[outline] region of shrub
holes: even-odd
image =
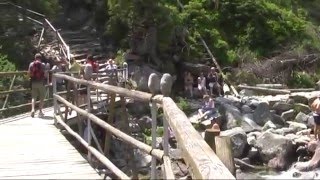
[[[191,114],[192,113],[191,108],[191,107],[188,102],[187,102],[185,98],[180,97],[176,98],[178,99],[177,106],[187,115]]]

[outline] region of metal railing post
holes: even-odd
[[[57,87],[55,73],[53,73],[52,76],[52,81],[53,91],[53,95],[55,95],[57,92]],[[58,111],[58,107],[57,100],[55,97],[56,96],[53,96],[54,111],[54,115],[56,115]],[[57,121],[54,117],[54,124],[57,125]]]

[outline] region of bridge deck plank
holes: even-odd
[[[29,114],[25,114],[4,119],[0,119],[0,179],[83,179],[102,179],[102,177],[91,167],[87,161],[68,141],[53,124],[53,119],[49,116],[53,115],[52,107],[45,110],[45,115],[47,115],[44,119],[36,118],[31,118]]]

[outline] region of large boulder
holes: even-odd
[[[202,73],[207,74],[207,72],[209,72],[211,67],[203,64],[196,64],[184,62],[183,65],[183,69],[186,71],[188,71],[195,76],[201,75],[199,74],[202,72],[204,72]]]
[[[299,103],[306,104],[307,106],[308,102],[308,98],[304,96],[297,94],[293,94],[295,95],[290,95],[289,98],[294,100],[294,103]]]
[[[238,127],[234,128],[229,130],[223,131],[219,134],[222,136],[227,136],[231,138],[233,153],[234,157],[239,158],[241,158],[244,154],[248,144],[247,143],[247,137],[245,132],[242,128]]]
[[[295,121],[299,123],[302,123],[307,125],[308,123],[309,116],[302,112],[299,112],[295,118]]]
[[[299,131],[307,129],[307,126],[305,124],[296,122],[288,121],[289,125],[289,128],[293,128],[295,131],[295,133]]]
[[[261,126],[264,126],[265,123],[270,120],[271,122],[272,120],[272,113],[270,112],[268,103],[264,102],[261,102],[256,108],[253,114],[253,118],[256,123]]]
[[[294,118],[295,112],[292,108],[291,110],[286,111],[281,114],[281,117],[286,121],[292,121]]]
[[[285,102],[278,102],[274,104],[272,108],[272,109],[276,110],[276,112],[280,114],[285,111],[287,111],[293,108],[293,105]]]
[[[311,110],[309,106],[305,104],[300,103],[296,103],[295,105],[294,103],[294,110],[297,112],[301,112],[307,114],[311,112]]]
[[[292,154],[294,151],[294,147],[293,143],[290,139],[285,137],[281,135],[275,134],[268,131],[266,131],[259,136],[256,141],[255,147],[260,150],[261,158],[263,161],[267,163],[272,159],[276,157],[276,155],[282,153],[283,155]]]
[[[261,130],[261,126],[257,125],[255,121],[253,119],[253,115],[252,113],[250,114],[244,114],[242,115],[242,119],[241,126],[246,133],[254,131],[259,131]]]
[[[138,65],[131,65],[133,66],[129,68],[134,70],[130,73],[133,73],[132,79],[137,83],[137,90],[139,90],[149,92],[148,85],[148,80],[151,73],[154,73],[158,75],[158,77],[161,77],[161,73],[151,68],[150,66],[146,65],[136,66]],[[160,88],[159,90],[156,91],[160,91]]]

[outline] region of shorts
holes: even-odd
[[[314,115],[313,118],[314,116],[314,121],[315,125],[320,125],[320,115]]]
[[[43,82],[31,82],[31,92],[32,98],[37,99],[38,96],[40,100],[44,100],[46,91],[45,86]]]

